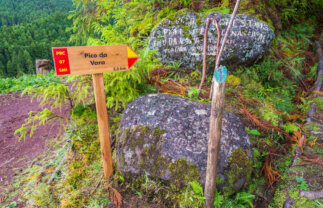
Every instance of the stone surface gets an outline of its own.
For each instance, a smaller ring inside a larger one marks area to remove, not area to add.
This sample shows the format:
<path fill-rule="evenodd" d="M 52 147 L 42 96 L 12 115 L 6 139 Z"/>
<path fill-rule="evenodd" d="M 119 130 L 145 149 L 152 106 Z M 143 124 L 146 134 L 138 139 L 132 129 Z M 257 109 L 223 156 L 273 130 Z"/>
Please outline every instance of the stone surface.
<path fill-rule="evenodd" d="M 172 166 L 175 167 L 180 160 L 185 159 L 188 165 L 193 165 L 190 169 L 196 168 L 201 176 L 200 182 L 204 184 L 207 161 L 207 150 L 210 110 L 210 106 L 196 101 L 189 101 L 181 97 L 173 96 L 165 94 L 151 94 L 137 98 L 128 105 L 124 112 L 119 128 L 119 132 L 117 146 L 117 160 L 118 170 L 137 174 L 141 174 L 145 172 L 149 175 L 158 177 L 162 179 L 168 180 L 173 177 L 173 172 L 168 169 Z M 243 125 L 237 116 L 228 112 L 224 112 L 223 119 L 221 143 L 219 157 L 218 172 L 218 176 L 228 181 L 231 178 L 232 185 L 239 189 L 247 182 L 251 172 L 252 158 L 252 151 L 248 136 L 244 129 Z M 186 174 L 195 175 L 179 166 L 178 169 L 183 169 L 183 173 L 179 173 L 183 179 Z M 234 151 L 237 158 L 230 158 L 233 154 Z M 239 176 L 231 175 L 233 170 Z M 236 165 L 237 161 L 242 163 Z M 244 167 L 246 163 L 249 167 Z"/>
<path fill-rule="evenodd" d="M 45 76 L 45 75 L 51 71 L 51 67 L 50 60 L 46 59 L 40 59 L 36 60 L 36 74 L 40 74 Z"/>
<path fill-rule="evenodd" d="M 196 13 L 186 10 L 182 10 L 164 20 L 152 30 L 150 37 L 149 44 L 150 49 L 157 49 L 161 61 L 165 63 L 171 63 L 175 61 L 183 63 L 183 67 L 200 70 L 202 70 L 203 48 L 205 26 L 208 18 L 212 18 L 214 16 L 217 20 L 221 33 L 221 43 L 231 16 L 215 12 L 205 13 Z M 240 14 L 236 17 L 222 55 L 221 64 L 230 66 L 247 65 L 251 65 L 263 57 L 268 50 L 274 37 L 274 32 L 267 24 L 260 22 L 253 17 Z M 216 51 L 217 33 L 213 18 L 210 23 L 208 34 L 207 53 L 207 63 L 209 67 L 214 66 Z"/>

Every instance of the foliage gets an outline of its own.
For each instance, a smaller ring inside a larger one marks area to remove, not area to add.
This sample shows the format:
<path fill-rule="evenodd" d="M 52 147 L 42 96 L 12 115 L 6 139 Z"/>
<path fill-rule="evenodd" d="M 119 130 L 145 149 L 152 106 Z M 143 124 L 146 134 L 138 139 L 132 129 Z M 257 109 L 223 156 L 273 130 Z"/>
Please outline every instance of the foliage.
<path fill-rule="evenodd" d="M 115 1 L 110 0 L 106 1 L 98 1 L 94 3 L 90 1 L 84 1 L 74 0 L 77 9 L 69 16 L 73 21 L 73 28 L 70 29 L 76 33 L 71 36 L 71 40 L 77 44 L 98 45 L 123 44 L 127 44 L 137 51 L 140 57 L 137 62 L 130 71 L 114 73 L 104 74 L 104 79 L 107 103 L 108 108 L 115 107 L 116 110 L 123 108 L 131 101 L 142 94 L 154 89 L 148 87 L 145 83 L 150 71 L 161 65 L 157 59 L 156 60 L 154 51 L 149 51 L 148 42 L 145 38 L 149 35 L 148 31 L 150 31 L 154 25 L 158 23 L 165 14 L 154 18 L 155 12 L 148 12 L 154 7 L 154 2 L 150 1 L 127 2 Z"/>
<path fill-rule="evenodd" d="M 115 106 L 116 111 L 120 108 L 125 108 L 129 102 L 141 95 L 143 93 L 148 93 L 143 90 L 141 91 L 139 90 L 145 88 L 145 81 L 149 76 L 149 72 L 160 65 L 159 60 L 154 58 L 155 51 L 149 51 L 149 47 L 147 47 L 139 51 L 140 60 L 134 65 L 130 71 L 124 72 L 113 73 L 109 73 L 104 74 L 105 89 L 107 97 L 107 106 L 111 108 L 111 107 Z"/>
<path fill-rule="evenodd" d="M 259 136 L 261 135 L 259 131 L 255 129 L 251 129 L 251 130 L 247 127 L 245 128 L 248 133 L 249 134 Z"/>
<path fill-rule="evenodd" d="M 76 6 L 76 10 L 71 13 L 70 18 L 73 19 L 73 30 L 75 34 L 71 35 L 71 40 L 78 44 L 96 44 L 100 43 L 111 44 L 117 44 L 121 43 L 131 45 L 135 50 L 144 46 L 146 40 L 154 26 L 158 24 L 162 19 L 174 13 L 178 10 L 185 8 L 190 8 L 194 9 L 194 0 L 171 0 L 167 1 L 157 0 L 151 1 L 147 0 L 137 1 L 124 1 L 102 0 L 94 2 L 87 0 L 72 0 Z M 199 3 L 197 10 L 204 6 L 207 7 L 210 5 L 206 3 L 199 7 Z"/>
<path fill-rule="evenodd" d="M 89 98 L 91 98 L 91 92 L 87 86 L 80 87 L 75 89 L 74 91 L 70 91 L 69 86 L 63 83 L 50 83 L 48 86 L 28 87 L 22 92 L 22 95 L 27 94 L 32 95 L 32 101 L 36 98 L 37 102 L 40 102 L 40 104 L 43 109 L 42 111 L 33 111 L 29 112 L 29 116 L 24 122 L 20 128 L 15 131 L 15 134 L 20 134 L 19 139 L 26 138 L 27 135 L 32 136 L 34 132 L 39 126 L 53 123 L 57 119 L 62 126 L 66 126 L 65 125 L 69 119 L 67 116 L 62 115 L 62 110 L 64 105 L 68 105 L 72 110 L 76 105 L 81 104 L 85 105 L 89 102 Z M 72 89 L 74 85 L 82 84 L 84 82 L 74 82 Z M 73 78 L 70 79 L 73 80 Z"/>
<path fill-rule="evenodd" d="M 311 105 L 311 104 L 315 104 L 317 107 L 317 109 L 322 109 L 323 107 L 323 100 L 319 97 L 313 98 L 307 97 L 309 98 L 303 98 L 301 97 L 300 99 L 302 103 L 298 106 L 301 112 L 305 114 L 307 113 Z"/>
<path fill-rule="evenodd" d="M 180 198 L 179 202 L 179 206 L 184 208 L 187 207 L 199 207 L 203 206 L 205 202 L 205 198 L 203 193 L 203 189 L 199 183 L 195 181 L 191 181 L 193 182 L 189 182 L 189 184 L 190 186 L 185 189 L 179 197 Z"/>
<path fill-rule="evenodd" d="M 227 78 L 226 83 L 230 84 L 228 85 L 239 86 L 241 84 L 241 80 L 240 78 L 233 75 L 229 75 Z"/>
<path fill-rule="evenodd" d="M 19 139 L 20 141 L 23 137 L 24 141 L 29 133 L 29 137 L 32 137 L 33 134 L 36 129 L 41 126 L 47 124 L 53 123 L 54 120 L 58 120 L 62 124 L 66 123 L 67 119 L 59 115 L 54 113 L 46 108 L 42 111 L 31 111 L 28 113 L 28 117 L 24 122 L 20 128 L 16 130 L 14 134 L 20 134 Z"/>
<path fill-rule="evenodd" d="M 298 187 L 302 190 L 309 191 L 309 187 L 305 179 L 301 176 L 300 177 L 296 177 L 296 181 L 298 182 Z"/>
<path fill-rule="evenodd" d="M 9 208 L 16 208 L 17 204 L 16 202 L 12 202 L 9 206 Z"/>
<path fill-rule="evenodd" d="M 292 123 L 288 123 L 290 124 L 287 124 L 283 126 L 285 131 L 290 132 L 288 133 L 293 133 L 294 131 L 298 131 L 299 129 L 299 127 Z"/>
<path fill-rule="evenodd" d="M 87 208 L 97 208 L 106 207 L 110 202 L 111 201 L 107 198 L 101 198 L 97 199 L 94 199 L 94 200 L 90 202 L 88 206 L 84 206 Z"/>
<path fill-rule="evenodd" d="M 37 19 L 48 16 L 50 14 L 57 12 L 67 12 L 73 9 L 71 0 L 59 0 L 61 1 L 53 0 L 0 0 L 0 26 L 7 26 L 16 25 L 22 23 L 31 22 Z"/>
<path fill-rule="evenodd" d="M 67 15 L 62 13 L 55 13 L 47 17 L 36 20 L 30 23 L 25 23 L 13 26 L 4 26 L 0 27 L 0 35 L 7 38 L 0 39 L 0 77 L 13 77 L 20 76 L 24 74 L 35 74 L 35 59 L 52 59 L 51 47 L 58 46 L 69 46 L 70 44 L 68 41 L 71 32 L 66 32 L 65 29 L 71 25 L 71 21 L 67 19 Z"/>
<path fill-rule="evenodd" d="M 281 21 L 283 25 L 283 26 L 288 27 L 289 25 L 304 21 L 308 18 L 313 18 L 313 17 L 318 19 L 322 17 L 322 15 L 320 9 L 318 9 L 323 7 L 323 2 L 319 0 L 274 0 L 269 2 L 268 3 L 268 4 L 275 7 L 278 11 L 278 12 L 281 16 Z"/>
<path fill-rule="evenodd" d="M 321 0 L 274 0 L 270 1 L 262 0 L 258 1 L 250 0 L 241 1 L 238 13 L 247 13 L 251 14 L 262 21 L 266 22 L 276 30 L 274 31 L 278 34 L 284 30 L 289 29 L 293 25 L 310 21 L 314 24 L 321 22 L 323 17 L 320 8 L 322 8 L 323 4 Z M 230 0 L 230 7 L 233 8 L 233 5 Z"/>
<path fill-rule="evenodd" d="M 292 100 L 296 93 L 295 90 L 295 84 L 285 77 L 281 70 L 280 71 L 281 64 L 272 59 L 268 57 L 262 62 L 251 67 L 251 68 L 242 70 L 238 70 L 235 74 L 241 77 L 242 85 L 248 87 L 244 90 L 248 98 L 255 98 L 262 102 L 263 106 L 259 110 L 260 116 L 266 120 L 270 120 L 277 124 L 277 117 L 275 117 L 276 113 L 273 109 L 273 107 L 277 108 L 277 109 L 287 113 L 292 111 L 294 108 Z"/>
<path fill-rule="evenodd" d="M 56 76 L 54 72 L 52 71 L 45 76 L 39 75 L 28 75 L 26 74 L 18 78 L 0 78 L 0 93 L 12 92 L 16 91 L 23 90 L 28 87 L 37 87 L 41 86 L 46 87 L 50 84 L 53 83 L 57 83 L 60 81 Z"/>
<path fill-rule="evenodd" d="M 232 198 L 223 196 L 222 194 L 216 191 L 215 194 L 214 207 L 217 208 L 229 208 L 233 207 L 238 208 L 245 208 L 250 207 L 250 208 L 254 207 L 252 201 L 255 197 L 254 195 L 248 192 L 243 192 L 245 191 L 239 192 L 237 193 L 233 199 Z"/>
<path fill-rule="evenodd" d="M 196 100 L 200 99 L 199 98 L 198 96 L 199 92 L 199 89 L 197 88 L 190 88 L 188 92 L 188 96 L 193 99 Z"/>
<path fill-rule="evenodd" d="M 70 124 L 67 128 L 64 135 L 65 140 L 68 139 L 68 144 L 71 148 L 67 150 L 68 160 L 63 173 L 54 186 L 52 186 L 55 191 L 50 193 L 52 197 L 57 198 L 59 201 L 60 207 L 99 207 L 108 203 L 107 192 L 102 189 L 96 193 L 92 191 L 98 183 L 101 183 L 103 172 L 101 165 L 99 167 L 97 163 L 101 164 L 100 144 L 97 135 L 97 129 L 95 112 L 89 107 L 78 104 L 74 109 L 71 115 Z M 31 198 L 39 198 L 47 192 L 41 191 L 43 192 L 34 192 Z M 62 154 L 57 155 L 59 158 Z M 102 187 L 106 187 L 105 183 Z"/>
<path fill-rule="evenodd" d="M 52 194 L 52 189 L 50 185 L 47 185 L 43 183 L 42 183 L 38 185 L 38 190 L 34 193 L 33 198 L 35 199 L 36 205 L 43 207 L 54 208 L 58 207 L 59 206 L 59 202 L 57 198 Z"/>

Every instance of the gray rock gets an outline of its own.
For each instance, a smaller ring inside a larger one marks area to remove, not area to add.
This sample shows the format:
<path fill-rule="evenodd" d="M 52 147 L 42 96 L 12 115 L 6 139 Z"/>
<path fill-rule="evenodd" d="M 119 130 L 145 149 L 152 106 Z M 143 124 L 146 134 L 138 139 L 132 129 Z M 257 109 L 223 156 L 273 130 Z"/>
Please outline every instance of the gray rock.
<path fill-rule="evenodd" d="M 40 74 L 45 76 L 48 73 L 52 70 L 51 67 L 50 60 L 46 59 L 37 59 L 36 62 L 36 74 Z"/>
<path fill-rule="evenodd" d="M 202 68 L 204 35 L 205 27 L 208 18 L 216 17 L 221 33 L 221 43 L 231 16 L 231 15 L 214 12 L 206 13 L 196 13 L 186 10 L 182 10 L 164 20 L 152 30 L 149 41 L 149 49 L 156 49 L 159 53 L 159 57 L 163 63 L 183 62 L 183 67 L 199 70 L 203 69 Z M 239 13 L 236 17 L 221 58 L 221 63 L 228 66 L 251 65 L 261 59 L 268 50 L 274 37 L 274 32 L 266 23 L 260 22 L 253 17 L 247 16 Z M 210 23 L 208 34 L 207 55 L 207 63 L 210 68 L 214 67 L 216 51 L 217 35 L 216 28 L 212 18 Z"/>
<path fill-rule="evenodd" d="M 173 96 L 165 94 L 151 94 L 137 98 L 128 105 L 124 112 L 119 128 L 119 132 L 117 146 L 117 166 L 119 171 L 124 172 L 129 172 L 133 174 L 143 174 L 145 171 L 148 175 L 166 180 L 176 181 L 179 177 L 185 179 L 184 183 L 194 179 L 200 178 L 200 182 L 204 184 L 207 161 L 207 151 L 210 110 L 210 106 L 196 101 L 189 101 L 181 97 Z M 249 179 L 251 173 L 252 159 L 252 148 L 247 134 L 244 129 L 243 125 L 237 116 L 229 112 L 224 112 L 222 130 L 218 168 L 218 177 L 223 178 L 218 181 L 218 188 L 227 187 L 227 191 L 231 193 L 241 188 Z"/>

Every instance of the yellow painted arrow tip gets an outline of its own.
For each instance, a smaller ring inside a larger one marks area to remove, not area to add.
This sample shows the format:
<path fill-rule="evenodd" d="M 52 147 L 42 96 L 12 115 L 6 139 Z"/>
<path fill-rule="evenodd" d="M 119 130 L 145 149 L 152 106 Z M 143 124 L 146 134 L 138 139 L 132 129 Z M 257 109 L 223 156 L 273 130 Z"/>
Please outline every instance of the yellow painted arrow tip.
<path fill-rule="evenodd" d="M 127 50 L 128 58 L 134 58 L 138 57 L 138 56 L 131 48 L 127 46 Z"/>

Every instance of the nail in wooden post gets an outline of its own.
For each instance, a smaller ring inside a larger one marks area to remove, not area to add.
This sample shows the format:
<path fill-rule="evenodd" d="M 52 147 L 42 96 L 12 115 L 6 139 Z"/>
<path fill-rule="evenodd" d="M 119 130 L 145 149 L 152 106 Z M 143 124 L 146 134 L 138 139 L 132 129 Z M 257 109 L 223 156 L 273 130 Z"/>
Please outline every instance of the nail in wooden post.
<path fill-rule="evenodd" d="M 113 168 L 112 164 L 113 164 L 111 151 L 110 138 L 108 119 L 108 116 L 106 106 L 106 102 L 104 86 L 103 75 L 102 73 L 98 74 L 94 74 L 92 75 L 94 91 L 96 104 L 97 116 L 98 125 L 99 129 L 100 143 L 103 163 L 104 173 L 105 178 L 111 177 L 113 172 Z"/>

